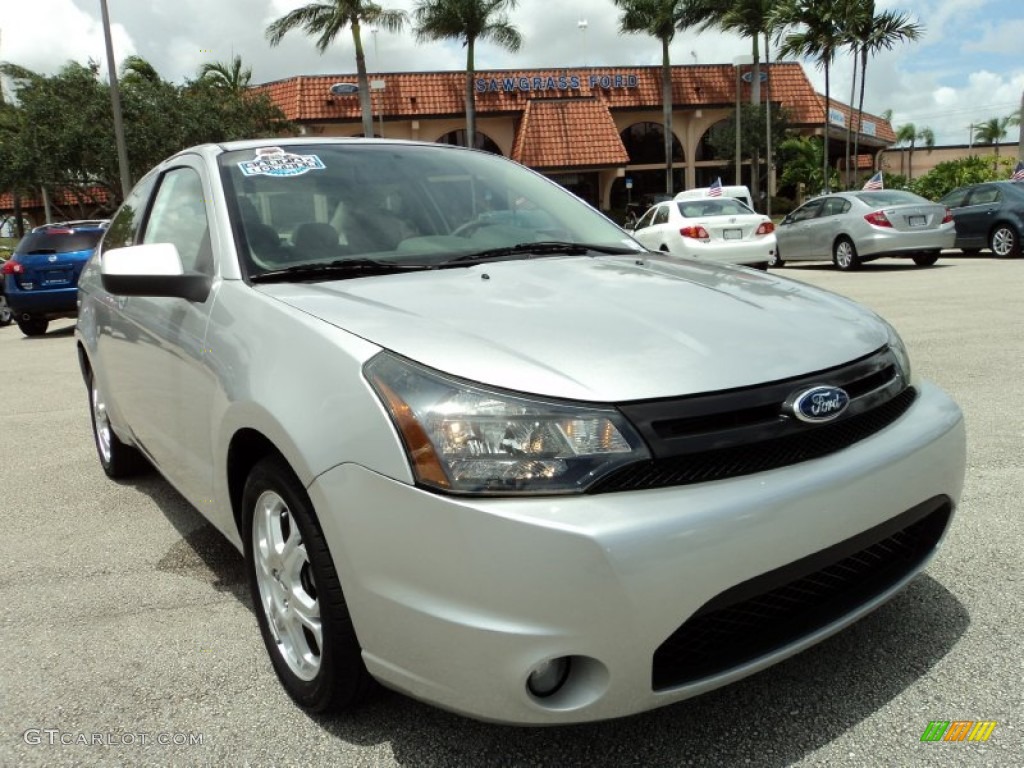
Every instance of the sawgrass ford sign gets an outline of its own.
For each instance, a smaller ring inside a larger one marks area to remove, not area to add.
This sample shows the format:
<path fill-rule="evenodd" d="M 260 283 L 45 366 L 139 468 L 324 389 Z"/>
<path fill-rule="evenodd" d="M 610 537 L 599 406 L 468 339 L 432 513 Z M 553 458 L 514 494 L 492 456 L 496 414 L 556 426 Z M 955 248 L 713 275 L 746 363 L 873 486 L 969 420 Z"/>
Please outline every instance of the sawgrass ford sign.
<path fill-rule="evenodd" d="M 590 74 L 585 76 L 564 74 L 557 76 L 506 76 L 498 78 L 478 78 L 475 83 L 477 93 L 495 92 L 534 91 L 564 91 L 581 89 L 583 83 L 587 83 L 590 89 L 611 89 L 624 88 L 629 89 L 638 87 L 638 76 L 634 74 Z"/>

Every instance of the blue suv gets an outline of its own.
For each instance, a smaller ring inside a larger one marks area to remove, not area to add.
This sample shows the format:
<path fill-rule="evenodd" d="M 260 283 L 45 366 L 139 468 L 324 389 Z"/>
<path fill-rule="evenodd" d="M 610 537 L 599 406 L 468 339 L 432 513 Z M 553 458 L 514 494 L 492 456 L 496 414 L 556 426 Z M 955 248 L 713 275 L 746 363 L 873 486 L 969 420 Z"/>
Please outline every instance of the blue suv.
<path fill-rule="evenodd" d="M 22 332 L 29 337 L 46 333 L 50 319 L 77 316 L 77 284 L 82 268 L 91 256 L 102 237 L 108 223 L 105 219 L 104 220 L 72 221 L 36 227 L 19 242 L 10 260 L 4 263 L 0 271 L 7 303 Z"/>

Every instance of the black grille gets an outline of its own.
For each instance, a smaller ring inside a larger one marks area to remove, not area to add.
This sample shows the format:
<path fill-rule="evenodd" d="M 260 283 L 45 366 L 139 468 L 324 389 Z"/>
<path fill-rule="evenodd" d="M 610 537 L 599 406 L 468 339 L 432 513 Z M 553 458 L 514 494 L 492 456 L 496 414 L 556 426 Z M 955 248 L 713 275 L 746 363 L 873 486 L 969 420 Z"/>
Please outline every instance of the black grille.
<path fill-rule="evenodd" d="M 590 489 L 591 494 L 665 487 L 724 479 L 786 466 L 831 454 L 881 431 L 906 412 L 917 396 L 913 388 L 908 388 L 894 398 L 879 406 L 840 421 L 825 424 L 780 437 L 725 448 L 675 456 L 629 465 L 601 480 Z"/>
<path fill-rule="evenodd" d="M 655 691 L 691 683 L 727 670 L 777 650 L 841 618 L 888 589 L 920 567 L 934 549 L 950 521 L 952 507 L 947 497 L 937 497 L 867 532 L 801 560 L 745 582 L 713 598 L 675 631 L 654 653 L 652 683 Z"/>

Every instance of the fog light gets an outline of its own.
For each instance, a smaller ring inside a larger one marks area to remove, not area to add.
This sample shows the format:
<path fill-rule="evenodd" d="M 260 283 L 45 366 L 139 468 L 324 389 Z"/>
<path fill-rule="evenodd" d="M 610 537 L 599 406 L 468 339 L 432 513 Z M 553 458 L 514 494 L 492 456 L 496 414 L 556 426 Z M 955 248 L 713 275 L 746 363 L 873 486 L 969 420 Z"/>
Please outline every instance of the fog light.
<path fill-rule="evenodd" d="M 571 663 L 570 657 L 562 657 L 543 662 L 535 667 L 528 677 L 527 686 L 530 693 L 539 698 L 551 696 L 563 686 L 567 679 L 570 671 Z"/>

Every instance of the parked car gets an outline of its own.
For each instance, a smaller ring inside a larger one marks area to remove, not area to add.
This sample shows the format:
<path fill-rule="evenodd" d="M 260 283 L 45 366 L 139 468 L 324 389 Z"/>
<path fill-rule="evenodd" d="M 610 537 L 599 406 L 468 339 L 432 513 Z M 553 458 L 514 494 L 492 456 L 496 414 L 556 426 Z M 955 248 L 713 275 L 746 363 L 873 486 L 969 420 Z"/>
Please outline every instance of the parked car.
<path fill-rule="evenodd" d="M 727 197 L 707 197 L 686 199 L 658 204 L 646 213 L 631 232 L 635 238 L 652 250 L 660 250 L 674 255 L 725 263 L 740 264 L 765 268 L 774 255 L 776 246 L 775 226 L 767 216 L 756 213 L 739 200 Z"/>
<path fill-rule="evenodd" d="M 768 266 L 781 267 L 786 261 L 831 260 L 839 270 L 856 270 L 862 263 L 884 257 L 910 257 L 918 266 L 931 266 L 937 262 L 942 249 L 953 247 L 955 232 L 952 212 L 943 204 L 937 204 L 911 192 L 899 190 L 871 190 L 835 193 L 810 200 L 785 217 L 777 229 L 778 249 Z"/>
<path fill-rule="evenodd" d="M 75 317 L 77 313 L 77 283 L 83 266 L 93 253 L 103 234 L 107 222 L 103 220 L 88 220 L 63 222 L 36 227 L 19 242 L 11 258 L 0 269 L 4 284 L 4 293 L 10 309 L 22 332 L 29 337 L 45 333 L 51 320 L 64 317 Z"/>
<path fill-rule="evenodd" d="M 956 226 L 956 236 L 955 245 L 967 254 L 975 254 L 988 247 L 997 257 L 1019 257 L 1022 252 L 1021 242 L 1024 237 L 1024 182 L 999 181 L 965 186 L 950 192 L 939 203 L 950 207 Z"/>
<path fill-rule="evenodd" d="M 282 139 L 205 145 L 180 152 L 145 176 L 120 209 L 81 278 L 76 339 L 100 465 L 116 478 L 151 464 L 244 554 L 256 618 L 276 674 L 296 703 L 311 711 L 333 711 L 357 704 L 375 679 L 423 700 L 482 719 L 525 724 L 569 723 L 621 716 L 675 702 L 756 672 L 831 635 L 889 599 L 921 571 L 939 546 L 960 498 L 966 461 L 961 411 L 945 394 L 913 373 L 905 347 L 889 323 L 845 298 L 773 275 L 648 252 L 608 219 L 549 179 L 496 155 L 454 146 L 368 139 Z"/>

